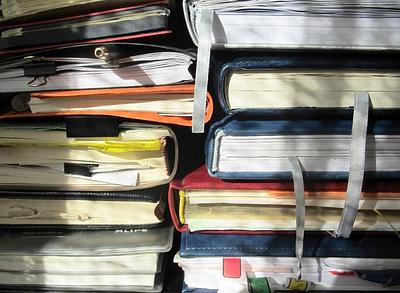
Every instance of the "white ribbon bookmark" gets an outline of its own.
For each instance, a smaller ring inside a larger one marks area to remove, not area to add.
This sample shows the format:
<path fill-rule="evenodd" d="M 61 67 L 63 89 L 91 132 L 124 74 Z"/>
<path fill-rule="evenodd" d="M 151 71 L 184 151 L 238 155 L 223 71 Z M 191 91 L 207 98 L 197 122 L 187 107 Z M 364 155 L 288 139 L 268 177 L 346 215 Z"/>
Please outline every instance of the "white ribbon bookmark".
<path fill-rule="evenodd" d="M 296 202 L 296 239 L 295 250 L 297 261 L 297 280 L 301 280 L 301 270 L 302 266 L 301 264 L 303 253 L 304 238 L 305 224 L 305 204 L 304 187 L 304 183 L 301 166 L 299 161 L 297 157 L 288 157 L 290 167 L 293 179 L 294 186 L 294 190 Z"/>
<path fill-rule="evenodd" d="M 362 189 L 365 165 L 367 129 L 368 124 L 369 96 L 368 92 L 360 92 L 355 95 L 354 111 L 353 115 L 352 132 L 349 175 L 348 180 L 347 191 L 344 208 L 342 214 L 338 227 L 335 233 L 336 237 L 343 237 L 348 238 L 350 235 L 358 212 L 360 195 Z"/>
<path fill-rule="evenodd" d="M 201 14 L 199 27 L 199 31 L 197 61 L 195 80 L 194 105 L 193 104 L 192 133 L 204 133 L 204 120 L 206 104 L 207 87 L 208 83 L 209 69 L 211 48 L 212 30 L 213 26 L 214 10 L 210 9 L 202 9 Z"/>

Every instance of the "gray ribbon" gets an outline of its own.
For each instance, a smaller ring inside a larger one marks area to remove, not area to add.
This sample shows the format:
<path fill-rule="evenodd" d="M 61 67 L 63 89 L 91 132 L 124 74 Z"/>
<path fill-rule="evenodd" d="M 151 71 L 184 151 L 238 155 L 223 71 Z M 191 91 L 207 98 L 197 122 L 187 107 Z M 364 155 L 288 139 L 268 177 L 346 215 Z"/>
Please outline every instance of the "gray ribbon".
<path fill-rule="evenodd" d="M 290 167 L 293 179 L 294 184 L 294 188 L 296 203 L 296 237 L 295 250 L 297 261 L 297 279 L 301 279 L 301 270 L 302 266 L 301 261 L 302 261 L 304 241 L 305 221 L 305 204 L 304 187 L 304 183 L 301 166 L 299 161 L 297 157 L 288 157 Z"/>
<path fill-rule="evenodd" d="M 199 40 L 197 57 L 197 61 L 195 81 L 194 103 L 193 108 L 192 133 L 204 133 L 204 120 L 206 104 L 207 86 L 208 82 L 209 70 L 211 43 L 213 22 L 214 14 L 214 10 L 210 9 L 202 9 L 201 14 L 199 28 Z"/>
<path fill-rule="evenodd" d="M 335 233 L 336 236 L 348 238 L 350 235 L 354 225 L 358 212 L 360 196 L 362 189 L 365 165 L 367 131 L 369 103 L 369 94 L 366 92 L 360 92 L 355 94 L 355 98 L 352 129 L 352 134 L 350 160 L 350 164 L 347 191 L 344 208 L 342 214 L 338 227 Z"/>

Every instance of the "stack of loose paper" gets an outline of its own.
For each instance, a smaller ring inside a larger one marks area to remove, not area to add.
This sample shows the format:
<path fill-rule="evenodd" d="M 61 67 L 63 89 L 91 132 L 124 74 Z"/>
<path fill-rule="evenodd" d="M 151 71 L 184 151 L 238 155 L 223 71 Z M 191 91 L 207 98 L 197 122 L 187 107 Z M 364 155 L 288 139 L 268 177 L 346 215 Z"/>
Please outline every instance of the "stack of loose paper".
<path fill-rule="evenodd" d="M 193 57 L 185 53 L 163 50 L 158 52 L 146 53 L 114 60 L 113 66 L 103 60 L 95 58 L 63 57 L 46 57 L 36 56 L 36 58 L 23 58 L 10 62 L 0 64 L 0 92 L 10 92 L 14 93 L 63 89 L 81 89 L 144 86 L 163 85 L 176 83 L 193 81 L 193 78 L 189 71 L 189 67 L 193 61 Z M 25 75 L 24 64 L 34 64 L 38 59 L 42 62 L 54 62 L 56 74 L 39 76 L 36 79 Z"/>

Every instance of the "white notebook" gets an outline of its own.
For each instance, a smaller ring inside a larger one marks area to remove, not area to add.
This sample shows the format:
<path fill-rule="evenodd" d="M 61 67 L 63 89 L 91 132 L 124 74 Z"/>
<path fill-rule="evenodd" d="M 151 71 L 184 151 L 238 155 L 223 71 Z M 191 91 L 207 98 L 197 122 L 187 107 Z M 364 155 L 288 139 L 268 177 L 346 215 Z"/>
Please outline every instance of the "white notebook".
<path fill-rule="evenodd" d="M 282 48 L 309 48 L 384 49 L 398 49 L 400 45 L 400 36 L 398 32 L 400 28 L 400 3 L 396 1 L 374 1 L 370 0 L 356 1 L 310 0 L 306 1 L 250 0 L 239 1 L 229 0 L 183 0 L 187 25 L 193 41 L 198 43 L 201 14 L 203 9 L 213 9 L 215 13 L 213 25 L 212 42 L 215 47 L 243 47 L 254 48 L 259 47 Z"/>

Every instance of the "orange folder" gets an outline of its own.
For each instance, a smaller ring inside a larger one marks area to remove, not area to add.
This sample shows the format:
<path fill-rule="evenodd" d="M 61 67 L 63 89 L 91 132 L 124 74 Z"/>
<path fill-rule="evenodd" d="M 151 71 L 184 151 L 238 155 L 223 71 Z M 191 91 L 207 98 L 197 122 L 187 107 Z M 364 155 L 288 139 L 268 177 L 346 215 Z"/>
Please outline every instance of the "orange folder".
<path fill-rule="evenodd" d="M 59 91 L 39 92 L 31 93 L 31 97 L 43 99 L 72 98 L 70 99 L 88 99 L 100 95 L 110 96 L 111 100 L 113 95 L 119 95 L 128 94 L 133 95 L 138 94 L 142 95 L 149 94 L 194 94 L 194 84 L 180 84 L 176 85 L 159 86 L 145 87 L 116 88 L 100 89 L 76 90 Z M 10 112 L 1 116 L 0 119 L 16 118 L 20 117 L 23 118 L 46 117 L 74 115 L 92 115 L 113 116 L 132 119 L 178 125 L 185 126 L 192 126 L 192 117 L 182 116 L 161 115 L 154 112 L 141 112 L 118 110 L 84 110 L 82 111 L 72 111 L 50 112 L 42 113 L 20 112 Z M 206 113 L 204 119 L 205 123 L 210 120 L 213 112 L 213 103 L 211 95 L 208 92 L 207 99 Z"/>

